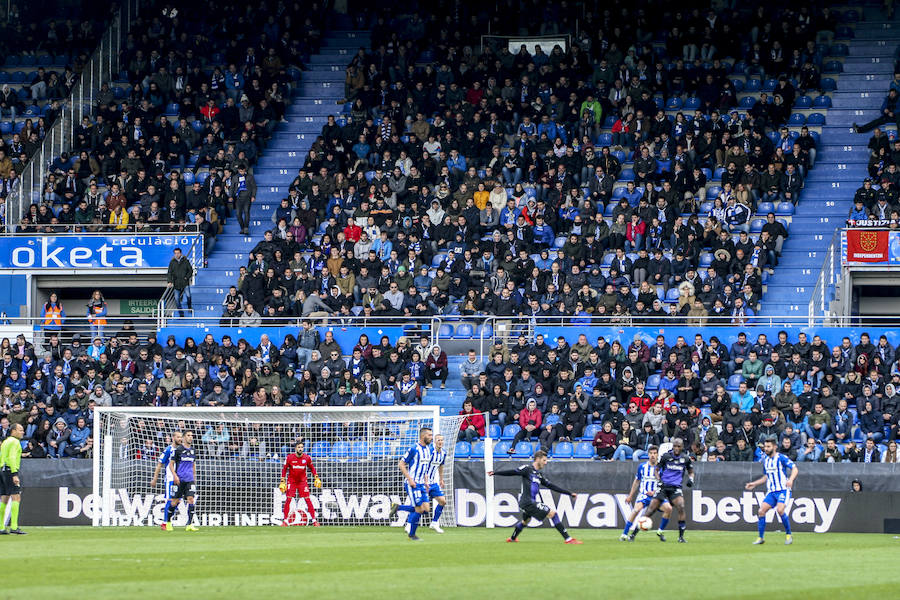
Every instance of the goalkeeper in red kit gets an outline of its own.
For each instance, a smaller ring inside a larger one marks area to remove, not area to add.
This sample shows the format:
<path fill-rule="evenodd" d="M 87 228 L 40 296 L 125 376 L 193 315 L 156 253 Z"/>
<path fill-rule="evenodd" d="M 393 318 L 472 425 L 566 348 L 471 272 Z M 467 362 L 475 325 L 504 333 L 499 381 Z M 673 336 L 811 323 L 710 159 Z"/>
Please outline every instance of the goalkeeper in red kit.
<path fill-rule="evenodd" d="M 310 498 L 310 492 L 306 474 L 310 472 L 314 478 L 314 484 L 316 488 L 321 488 L 322 484 L 321 480 L 317 475 L 315 467 L 310 456 L 304 452 L 304 442 L 301 438 L 295 445 L 295 453 L 288 455 L 282 468 L 281 478 L 279 488 L 285 495 L 282 526 L 288 526 L 291 502 L 295 498 L 301 498 L 305 500 L 309 517 L 313 526 L 319 527 L 314 508 Z"/>

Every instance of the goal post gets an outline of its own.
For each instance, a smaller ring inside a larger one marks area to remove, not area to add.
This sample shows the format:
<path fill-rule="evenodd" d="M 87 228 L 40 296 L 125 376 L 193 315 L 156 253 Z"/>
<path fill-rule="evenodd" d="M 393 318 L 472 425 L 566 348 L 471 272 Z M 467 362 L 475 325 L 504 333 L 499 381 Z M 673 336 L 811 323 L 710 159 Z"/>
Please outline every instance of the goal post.
<path fill-rule="evenodd" d="M 318 490 L 309 477 L 312 504 L 321 525 L 403 525 L 402 516 L 389 519 L 390 503 L 405 503 L 407 497 L 397 462 L 417 442 L 420 428 L 431 427 L 435 435 L 445 434 L 443 448 L 447 455 L 443 471 L 446 505 L 440 526 L 455 526 L 453 474 L 457 436 L 463 416 L 441 417 L 439 406 L 390 406 L 386 407 L 97 407 L 94 415 L 93 526 L 150 526 L 162 524 L 166 493 L 165 473 L 161 473 L 155 486 L 150 486 L 159 455 L 169 445 L 173 431 L 193 431 L 196 455 L 197 509 L 200 526 L 281 525 L 284 494 L 278 489 L 284 458 L 294 450 L 294 442 L 301 437 L 323 484 Z M 179 506 L 172 523 L 186 524 L 186 507 Z M 294 507 L 298 514 L 306 515 L 305 501 Z"/>

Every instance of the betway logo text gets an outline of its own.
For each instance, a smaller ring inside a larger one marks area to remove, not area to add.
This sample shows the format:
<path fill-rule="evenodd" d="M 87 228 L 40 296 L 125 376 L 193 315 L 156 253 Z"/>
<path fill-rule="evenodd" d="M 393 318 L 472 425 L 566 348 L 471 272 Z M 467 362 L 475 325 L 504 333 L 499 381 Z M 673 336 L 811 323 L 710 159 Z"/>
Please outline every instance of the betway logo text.
<path fill-rule="evenodd" d="M 756 511 L 766 496 L 765 492 L 744 492 L 738 497 L 724 496 L 717 500 L 695 489 L 692 493 L 692 520 L 697 523 L 709 523 L 717 520 L 728 524 L 740 521 L 747 523 L 756 523 L 758 519 Z M 827 499 L 819 497 L 796 497 L 786 504 L 786 511 L 792 523 L 814 525 L 814 531 L 820 533 L 829 531 L 842 500 L 838 498 Z M 772 523 L 777 513 L 772 509 L 767 515 L 767 522 Z"/>

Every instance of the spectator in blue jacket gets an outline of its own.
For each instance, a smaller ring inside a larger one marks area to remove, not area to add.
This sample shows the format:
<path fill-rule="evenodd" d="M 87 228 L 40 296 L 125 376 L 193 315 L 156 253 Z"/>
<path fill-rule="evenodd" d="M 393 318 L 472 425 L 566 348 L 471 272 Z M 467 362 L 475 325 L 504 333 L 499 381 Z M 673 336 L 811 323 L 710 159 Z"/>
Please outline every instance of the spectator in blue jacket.
<path fill-rule="evenodd" d="M 555 234 L 552 228 L 545 223 L 544 216 L 540 214 L 536 216 L 536 222 L 533 228 L 533 243 L 536 248 L 542 249 L 551 247 L 555 240 Z"/>
<path fill-rule="evenodd" d="M 739 385 L 739 389 L 731 393 L 731 401 L 738 404 L 741 412 L 749 413 L 755 404 L 755 398 L 748 390 L 746 382 L 742 381 Z"/>
<path fill-rule="evenodd" d="M 74 427 L 72 427 L 67 446 L 64 453 L 75 458 L 83 458 L 88 456 L 92 446 L 91 430 L 87 425 L 86 420 L 83 416 L 79 416 Z"/>
<path fill-rule="evenodd" d="M 867 400 L 860 409 L 858 415 L 860 431 L 865 438 L 874 440 L 875 443 L 880 443 L 884 437 L 884 421 L 881 412 L 873 407 L 873 403 Z"/>

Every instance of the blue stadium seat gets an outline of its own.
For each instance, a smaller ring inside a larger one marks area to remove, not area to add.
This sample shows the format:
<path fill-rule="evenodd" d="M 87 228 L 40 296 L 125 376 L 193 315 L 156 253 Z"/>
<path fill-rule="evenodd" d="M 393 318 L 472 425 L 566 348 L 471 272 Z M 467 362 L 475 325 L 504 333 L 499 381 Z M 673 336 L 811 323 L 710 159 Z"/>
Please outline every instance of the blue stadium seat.
<path fill-rule="evenodd" d="M 508 454 L 508 450 L 509 450 L 512 444 L 508 441 L 500 441 L 494 445 L 493 450 L 493 457 L 504 457 Z"/>
<path fill-rule="evenodd" d="M 793 108 L 798 109 L 809 109 L 812 105 L 812 99 L 808 96 L 804 95 L 799 97 L 795 100 Z"/>
<path fill-rule="evenodd" d="M 492 439 L 496 440 L 500 438 L 502 434 L 501 426 L 497 423 L 489 424 L 488 433 Z"/>
<path fill-rule="evenodd" d="M 564 441 L 562 442 L 558 442 L 552 450 L 552 456 L 555 458 L 572 458 L 574 452 L 574 448 L 571 442 Z"/>
<path fill-rule="evenodd" d="M 676 96 L 669 99 L 666 105 L 666 110 L 682 110 L 683 102 L 681 98 Z"/>
<path fill-rule="evenodd" d="M 194 173 L 190 170 L 187 169 L 183 172 L 182 177 L 186 186 L 191 186 L 194 181 Z"/>
<path fill-rule="evenodd" d="M 800 126 L 804 125 L 806 120 L 805 116 L 801 113 L 793 113 L 790 117 L 788 121 L 788 126 Z"/>
<path fill-rule="evenodd" d="M 332 446 L 329 455 L 331 459 L 340 460 L 344 460 L 350 458 L 351 447 L 349 442 L 343 441 L 336 441 Z"/>
<path fill-rule="evenodd" d="M 666 302 L 670 303 L 677 302 L 679 298 L 679 294 L 678 289 L 673 287 L 674 288 L 670 288 L 666 294 Z"/>
<path fill-rule="evenodd" d="M 479 440 L 472 445 L 469 457 L 474 458 L 483 458 L 485 453 L 484 452 L 484 441 Z"/>
<path fill-rule="evenodd" d="M 722 191 L 722 187 L 717 185 L 712 185 L 707 187 L 707 197 L 714 200 Z"/>
<path fill-rule="evenodd" d="M 714 257 L 711 252 L 702 252 L 699 258 L 699 266 L 704 269 L 708 267 L 713 263 Z"/>
<path fill-rule="evenodd" d="M 378 398 L 378 404 L 381 406 L 390 406 L 394 405 L 395 398 L 394 393 L 392 389 L 388 389 L 381 392 Z"/>
<path fill-rule="evenodd" d="M 684 102 L 683 109 L 687 111 L 693 111 L 697 110 L 700 106 L 700 99 L 697 97 L 690 97 Z"/>
<path fill-rule="evenodd" d="M 745 89 L 745 84 L 744 80 L 740 79 L 732 79 L 731 82 L 736 93 L 742 93 Z"/>
<path fill-rule="evenodd" d="M 566 236 L 557 236 L 554 241 L 554 243 L 552 247 L 555 249 L 561 249 L 564 245 L 567 239 Z"/>
<path fill-rule="evenodd" d="M 442 338 L 447 339 L 451 338 L 453 336 L 454 328 L 452 325 L 446 323 L 441 325 L 438 335 Z"/>
<path fill-rule="evenodd" d="M 750 223 L 750 233 L 761 233 L 762 229 L 766 222 L 766 220 L 762 218 L 753 218 Z"/>
<path fill-rule="evenodd" d="M 379 440 L 374 443 L 373 448 L 373 456 L 377 458 L 383 458 L 391 456 L 391 443 L 387 440 Z"/>
<path fill-rule="evenodd" d="M 771 202 L 765 201 L 759 203 L 757 207 L 757 214 L 767 214 L 775 211 L 775 205 Z"/>
<path fill-rule="evenodd" d="M 621 163 L 619 164 L 624 163 L 627 159 L 627 155 L 625 151 L 621 150 L 614 150 L 610 153 Z"/>
<path fill-rule="evenodd" d="M 705 201 L 700 204 L 699 213 L 702 215 L 708 214 L 712 210 L 714 206 L 714 201 Z"/>
<path fill-rule="evenodd" d="M 756 99 L 751 96 L 744 96 L 739 102 L 739 108 L 744 109 L 748 109 L 752 108 L 756 100 Z"/>
<path fill-rule="evenodd" d="M 843 66 L 841 62 L 834 60 L 828 62 L 824 65 L 823 72 L 825 74 L 840 74 L 843 70 Z"/>
<path fill-rule="evenodd" d="M 762 87 L 762 81 L 758 78 L 752 78 L 746 81 L 744 91 L 748 93 L 756 93 L 760 91 Z"/>
<path fill-rule="evenodd" d="M 513 423 L 511 424 L 507 424 L 503 429 L 501 439 L 506 440 L 512 440 L 515 436 L 521 429 L 518 424 Z"/>
<path fill-rule="evenodd" d="M 720 182 L 726 170 L 724 167 L 717 167 L 714 172 L 712 176 L 707 176 L 707 181 L 715 180 Z"/>
<path fill-rule="evenodd" d="M 794 205 L 790 202 L 780 202 L 777 207 L 775 211 L 775 216 L 793 216 L 795 209 Z"/>
<path fill-rule="evenodd" d="M 849 55 L 849 49 L 847 45 L 842 43 L 838 43 L 831 46 L 828 53 L 832 56 L 838 56 L 843 57 Z"/>
<path fill-rule="evenodd" d="M 13 133 L 13 122 L 9 121 L 0 122 L 0 134 L 6 135 Z"/>
<path fill-rule="evenodd" d="M 581 441 L 577 443 L 573 454 L 574 458 L 592 458 L 595 456 L 595 452 L 590 442 Z"/>
<path fill-rule="evenodd" d="M 606 146 L 612 146 L 612 134 L 608 133 L 601 133 L 597 138 L 596 144 L 601 147 Z"/>
<path fill-rule="evenodd" d="M 770 93 L 774 91 L 778 83 L 776 79 L 773 78 L 769 78 L 764 81 L 761 90 Z"/>
<path fill-rule="evenodd" d="M 330 447 L 329 442 L 325 441 L 318 441 L 313 443 L 309 451 L 311 457 L 316 458 L 320 458 L 328 456 L 330 451 Z"/>
<path fill-rule="evenodd" d="M 646 385 L 646 389 L 651 391 L 659 389 L 659 384 L 661 378 L 659 374 L 653 374 L 648 377 Z"/>
<path fill-rule="evenodd" d="M 813 100 L 812 107 L 818 109 L 826 109 L 832 107 L 832 101 L 830 97 L 825 95 L 820 95 Z"/>
<path fill-rule="evenodd" d="M 635 172 L 631 169 L 623 169 L 619 175 L 618 180 L 623 181 L 633 181 L 635 178 Z"/>
<path fill-rule="evenodd" d="M 611 115 L 609 115 L 604 118 L 603 128 L 606 129 L 611 129 L 615 123 L 616 121 L 616 117 Z"/>
<path fill-rule="evenodd" d="M 467 323 L 460 323 L 456 328 L 454 335 L 454 339 L 471 339 L 474 335 L 474 329 L 471 324 Z"/>
<path fill-rule="evenodd" d="M 832 92 L 836 90 L 837 86 L 836 81 L 832 78 L 822 78 L 820 85 L 820 89 L 824 92 Z"/>
<path fill-rule="evenodd" d="M 350 454 L 350 458 L 360 460 L 368 457 L 368 443 L 363 440 L 358 440 L 351 443 Z"/>
<path fill-rule="evenodd" d="M 826 121 L 825 115 L 821 113 L 815 112 L 817 113 L 811 113 L 808 117 L 806 123 L 809 126 L 820 126 L 825 125 Z"/>
<path fill-rule="evenodd" d="M 602 423 L 593 423 L 586 426 L 582 434 L 582 439 L 587 440 L 593 440 L 594 436 L 602 429 Z"/>
<path fill-rule="evenodd" d="M 512 456 L 519 459 L 529 458 L 533 455 L 536 443 L 531 442 L 527 441 L 522 441 L 515 445 L 515 451 Z"/>
<path fill-rule="evenodd" d="M 726 391 L 737 391 L 740 382 L 744 380 L 742 374 L 732 374 L 728 379 L 726 387 Z"/>
<path fill-rule="evenodd" d="M 447 253 L 438 253 L 433 256 L 432 264 L 431 266 L 435 268 L 439 267 L 442 262 L 447 258 Z"/>
<path fill-rule="evenodd" d="M 482 323 L 477 326 L 475 330 L 475 336 L 479 339 L 483 338 L 490 339 L 493 335 L 493 326 L 489 323 Z"/>
<path fill-rule="evenodd" d="M 455 458 L 468 458 L 472 452 L 472 448 L 469 442 L 463 441 L 458 441 L 455 446 Z"/>

